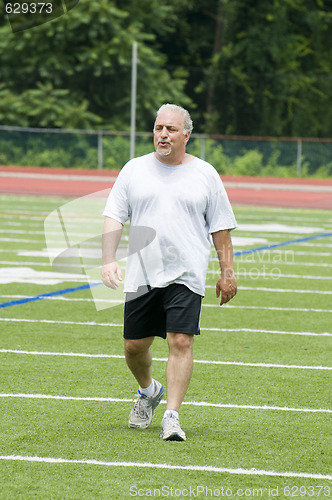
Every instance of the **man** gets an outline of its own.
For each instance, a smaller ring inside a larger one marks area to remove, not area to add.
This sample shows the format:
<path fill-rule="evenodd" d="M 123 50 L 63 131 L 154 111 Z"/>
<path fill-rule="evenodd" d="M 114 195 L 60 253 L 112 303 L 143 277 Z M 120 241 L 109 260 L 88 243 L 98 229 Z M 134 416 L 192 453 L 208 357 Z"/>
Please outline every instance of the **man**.
<path fill-rule="evenodd" d="M 187 153 L 186 148 L 193 126 L 188 111 L 175 105 L 165 104 L 158 111 L 154 127 L 154 140 L 155 152 L 129 161 L 122 169 L 111 192 L 104 211 L 105 220 L 103 235 L 103 263 L 102 276 L 104 284 L 115 289 L 122 278 L 121 268 L 114 257 L 120 240 L 123 224 L 130 218 L 129 252 L 125 280 L 126 299 L 124 313 L 125 358 L 128 366 L 139 384 L 138 397 L 129 416 L 129 428 L 145 428 L 150 425 L 153 413 L 163 396 L 164 389 L 161 383 L 152 379 L 151 369 L 152 359 L 150 348 L 155 336 L 167 338 L 169 354 L 166 372 L 167 390 L 167 407 L 162 422 L 161 437 L 165 440 L 185 441 L 186 437 L 180 426 L 178 412 L 187 390 L 192 375 L 193 359 L 192 349 L 194 336 L 199 334 L 199 319 L 211 246 L 210 233 L 219 258 L 221 273 L 216 286 L 216 297 L 221 296 L 220 305 L 229 301 L 237 293 L 237 285 L 233 270 L 232 245 L 229 231 L 236 227 L 236 222 L 220 177 L 211 165 Z M 136 234 L 143 234 L 142 238 L 133 243 Z"/>

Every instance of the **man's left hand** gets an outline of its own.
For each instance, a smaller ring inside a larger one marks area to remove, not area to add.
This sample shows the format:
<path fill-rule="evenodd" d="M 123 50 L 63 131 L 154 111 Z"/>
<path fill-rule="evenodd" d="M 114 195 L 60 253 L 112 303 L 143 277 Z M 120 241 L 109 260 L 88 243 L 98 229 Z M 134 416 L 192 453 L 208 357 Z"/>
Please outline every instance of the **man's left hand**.
<path fill-rule="evenodd" d="M 221 296 L 220 306 L 228 302 L 236 295 L 237 291 L 237 282 L 233 271 L 229 271 L 222 274 L 218 280 L 216 286 L 216 297 Z"/>

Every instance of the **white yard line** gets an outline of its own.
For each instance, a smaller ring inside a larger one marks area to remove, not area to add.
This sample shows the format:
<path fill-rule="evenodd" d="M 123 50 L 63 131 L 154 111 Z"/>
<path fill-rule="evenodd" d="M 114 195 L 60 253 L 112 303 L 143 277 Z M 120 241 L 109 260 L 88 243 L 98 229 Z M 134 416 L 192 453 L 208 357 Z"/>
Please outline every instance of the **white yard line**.
<path fill-rule="evenodd" d="M 315 294 L 323 294 L 331 295 L 332 291 L 325 291 L 319 290 L 305 289 L 307 290 L 301 289 L 288 289 L 278 288 L 258 287 L 254 287 L 240 286 L 239 285 L 238 290 L 243 291 L 260 291 L 267 292 L 288 293 L 297 293 L 304 294 L 302 293 Z M 210 289 L 216 289 L 215 285 L 206 285 L 205 288 Z"/>
<path fill-rule="evenodd" d="M 325 242 L 319 243 L 313 243 L 303 242 L 298 244 L 302 247 L 313 247 L 317 248 L 322 247 L 325 249 L 328 248 L 332 248 L 332 244 L 324 243 Z M 326 237 L 325 240 L 326 242 Z"/>
<path fill-rule="evenodd" d="M 279 472 L 272 470 L 262 470 L 253 468 L 249 469 L 239 468 L 230 468 L 211 466 L 189 465 L 178 465 L 161 463 L 141 462 L 125 462 L 103 461 L 92 459 L 70 459 L 34 456 L 10 455 L 0 455 L 0 460 L 32 462 L 59 464 L 69 464 L 94 465 L 112 467 L 127 467 L 157 469 L 193 471 L 204 472 L 221 473 L 241 475 L 264 476 L 268 476 L 294 478 L 300 478 L 326 480 L 332 480 L 332 475 L 303 472 Z M 189 490 L 184 487 L 183 492 L 187 495 Z"/>
<path fill-rule="evenodd" d="M 283 364 L 261 363 L 251 363 L 227 361 L 211 360 L 198 360 L 194 359 L 194 363 L 198 364 L 219 365 L 226 365 L 247 367 L 274 368 L 282 369 L 280 368 L 307 370 L 332 370 L 332 367 L 324 366 L 287 365 Z M 8 349 L 0 349 L 0 353 L 7 354 L 18 354 L 38 356 L 52 356 L 75 357 L 91 358 L 114 359 L 125 359 L 125 355 L 107 354 L 94 354 L 82 353 L 64 352 L 32 351 Z M 153 358 L 153 361 L 158 362 L 167 362 L 167 358 Z"/>
<path fill-rule="evenodd" d="M 245 272 L 241 272 L 237 271 L 235 275 L 240 276 L 250 277 L 256 279 L 259 277 L 268 277 L 269 279 L 274 278 L 272 279 L 287 278 L 303 279 L 312 280 L 332 280 L 332 276 L 323 276 L 315 275 L 317 276 L 309 275 L 283 274 L 279 272 L 278 264 L 275 264 L 273 268 L 271 268 L 270 272 L 265 272 L 260 270 L 259 267 L 249 269 Z M 208 270 L 207 273 L 214 275 L 220 275 L 220 270 L 212 271 L 214 270 Z"/>
<path fill-rule="evenodd" d="M 251 266 L 256 265 L 254 266 L 262 265 L 266 266 L 268 265 L 276 267 L 289 266 L 314 267 L 332 268 L 332 264 L 326 263 L 308 262 L 294 261 L 279 261 L 273 262 L 273 258 L 264 260 L 264 255 L 261 259 L 249 260 L 256 254 L 251 254 L 247 255 L 243 255 L 235 258 L 234 267 L 239 266 L 246 264 Z M 216 258 L 212 261 L 216 263 Z"/>
<path fill-rule="evenodd" d="M 223 306 L 223 309 L 240 309 L 263 310 L 278 311 L 301 312 L 305 312 L 332 313 L 332 310 L 328 309 L 301 308 L 290 308 L 267 306 L 253 306 L 231 305 L 227 304 Z M 73 298 L 54 296 L 56 297 L 44 297 L 40 300 L 48 300 L 68 302 L 80 302 L 95 303 L 93 302 L 102 303 L 111 303 L 124 304 L 125 300 L 98 299 L 88 298 Z M 201 307 L 214 308 L 220 308 L 220 304 L 213 304 L 203 303 Z M 28 298 L 27 296 L 13 295 L 0 295 L 0 297 L 17 298 Z"/>
<path fill-rule="evenodd" d="M 238 309 L 261 310 L 278 311 L 301 312 L 305 312 L 332 313 L 332 310 L 326 309 L 301 308 L 285 308 L 281 307 L 263 306 L 249 306 L 233 305 L 225 304 L 222 309 Z M 219 308 L 221 306 L 218 304 L 201 304 L 205 307 Z"/>
<path fill-rule="evenodd" d="M 330 257 L 332 256 L 332 252 L 317 252 L 301 251 L 285 250 L 279 249 L 281 250 L 276 249 L 272 249 L 271 252 L 274 253 L 280 254 L 285 253 L 289 255 L 293 255 L 310 256 L 319 256 Z"/>
<path fill-rule="evenodd" d="M 19 238 L 0 238 L 0 242 L 20 243 L 35 243 L 33 244 L 41 243 L 41 240 L 35 240 Z"/>
<path fill-rule="evenodd" d="M 317 333 L 311 332 L 305 332 L 283 331 L 276 330 L 256 329 L 242 328 L 234 329 L 230 329 L 208 328 L 202 328 L 201 326 L 201 330 L 205 331 L 228 332 L 261 333 L 281 334 L 288 335 L 314 336 L 325 337 L 331 337 L 332 333 L 328 332 Z"/>
<path fill-rule="evenodd" d="M 48 267 L 52 269 L 50 262 L 39 262 L 23 261 L 23 260 L 18 262 L 14 261 L 0 261 L 0 265 L 5 266 L 19 266 L 24 267 L 28 265 L 33 266 Z M 78 267 L 82 268 L 82 264 L 81 266 L 70 264 L 69 262 L 68 267 Z M 6 251 L 9 252 L 9 250 Z"/>
<path fill-rule="evenodd" d="M 233 329 L 211 328 L 207 328 L 201 327 L 200 329 L 203 331 L 230 332 L 265 333 L 308 336 L 328 337 L 332 336 L 332 333 L 326 332 L 314 333 L 316 332 L 305 332 L 287 331 L 271 330 L 259 329 L 239 328 Z M 123 324 L 109 323 L 85 322 L 61 321 L 41 319 L 11 318 L 0 318 L 0 321 L 7 322 L 20 322 L 48 324 L 56 324 L 84 326 L 91 326 L 114 327 L 123 327 Z"/>
<path fill-rule="evenodd" d="M 312 294 L 332 295 L 332 291 L 317 290 L 311 289 L 291 289 L 277 288 L 259 287 L 255 287 L 239 286 L 238 289 L 240 291 L 261 291 L 265 292 L 286 293 Z M 74 298 L 62 297 L 46 297 L 46 299 L 51 300 L 76 301 L 97 301 L 104 302 L 107 300 L 101 299 Z M 26 295 L 17 295 L 1 294 L 0 297 L 15 298 L 28 298 L 32 296 Z M 215 289 L 215 285 L 206 285 L 206 289 Z M 122 300 L 118 300 L 115 302 L 123 302 Z"/>
<path fill-rule="evenodd" d="M 332 264 L 325 263 L 305 262 L 276 262 L 260 259 L 252 261 L 240 257 L 240 258 L 235 261 L 234 265 L 235 269 L 240 266 L 244 264 L 250 266 L 257 265 L 268 266 L 266 265 L 275 266 L 272 268 L 278 267 L 278 269 L 283 266 L 290 266 L 313 267 L 332 268 Z M 19 261 L 0 261 L 0 265 L 6 265 L 25 266 L 27 265 L 44 266 L 46 265 L 51 266 L 50 262 L 40 262 L 36 261 L 34 262 L 21 260 Z M 216 259 L 213 259 L 213 263 L 217 263 Z M 45 259 L 49 259 L 47 255 L 45 255 Z M 96 259 L 100 257 L 97 254 Z M 255 270 L 258 270 L 258 267 L 255 267 Z M 73 266 L 73 265 L 69 263 L 69 266 Z M 11 251 L 5 250 L 9 253 Z M 94 258 L 93 256 L 90 258 Z"/>
<path fill-rule="evenodd" d="M 296 408 L 281 406 L 257 405 L 248 405 L 230 404 L 212 403 L 201 401 L 202 402 L 184 401 L 181 405 L 193 406 L 235 409 L 263 410 L 278 411 L 284 411 L 306 413 L 332 413 L 332 410 L 324 408 Z M 45 399 L 66 401 L 64 400 L 73 401 L 91 401 L 102 402 L 125 403 L 131 403 L 134 401 L 128 398 L 84 397 L 63 396 L 55 395 L 36 394 L 14 393 L 0 393 L 0 398 L 12 398 L 35 399 Z M 166 404 L 165 400 L 160 403 Z"/>

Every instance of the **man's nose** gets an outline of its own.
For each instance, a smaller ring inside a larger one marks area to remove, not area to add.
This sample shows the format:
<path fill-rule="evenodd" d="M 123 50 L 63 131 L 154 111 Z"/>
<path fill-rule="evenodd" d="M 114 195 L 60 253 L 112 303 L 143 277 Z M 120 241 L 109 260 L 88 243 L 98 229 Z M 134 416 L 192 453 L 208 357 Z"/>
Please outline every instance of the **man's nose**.
<path fill-rule="evenodd" d="M 162 129 L 161 134 L 162 137 L 167 137 L 168 135 L 168 131 L 166 126 L 165 125 Z"/>

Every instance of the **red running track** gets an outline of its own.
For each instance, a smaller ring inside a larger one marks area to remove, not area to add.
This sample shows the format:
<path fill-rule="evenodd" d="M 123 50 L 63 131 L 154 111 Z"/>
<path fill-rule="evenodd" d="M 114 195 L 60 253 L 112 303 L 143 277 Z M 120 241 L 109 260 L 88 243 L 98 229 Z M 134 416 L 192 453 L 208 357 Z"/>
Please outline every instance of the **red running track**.
<path fill-rule="evenodd" d="M 235 205 L 246 205 L 326 209 L 332 210 L 332 179 L 325 180 L 315 179 L 297 179 L 266 177 L 222 176 L 230 201 Z M 33 167 L 22 167 L 0 166 L 0 193 L 22 195 L 57 196 L 73 198 L 105 190 L 110 190 L 119 171 L 105 171 Z"/>

